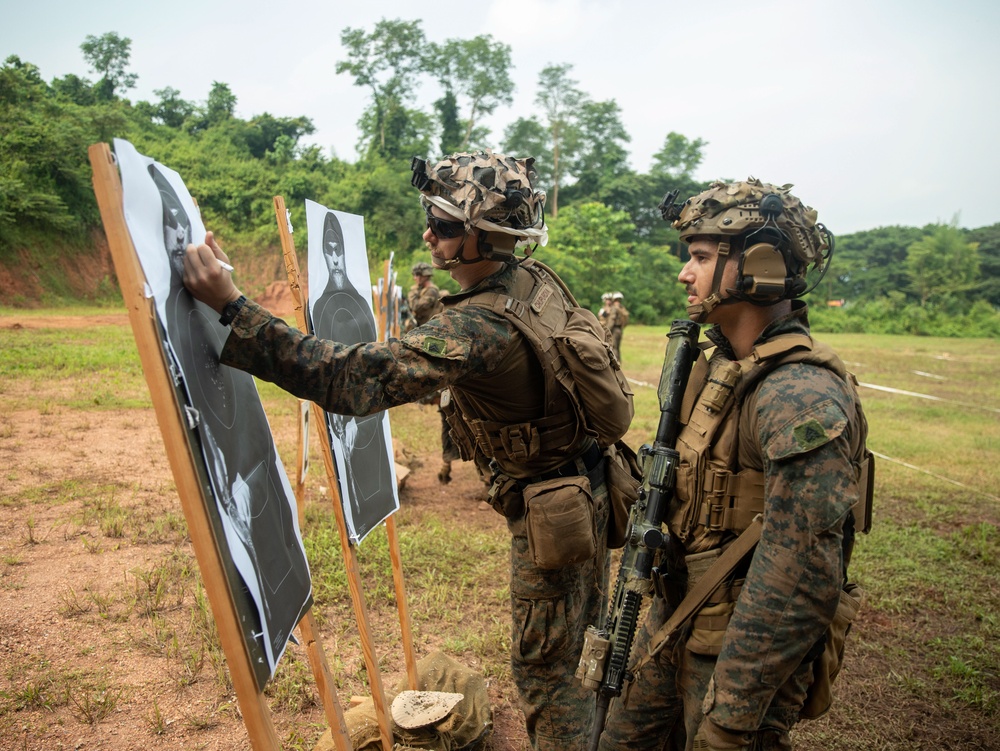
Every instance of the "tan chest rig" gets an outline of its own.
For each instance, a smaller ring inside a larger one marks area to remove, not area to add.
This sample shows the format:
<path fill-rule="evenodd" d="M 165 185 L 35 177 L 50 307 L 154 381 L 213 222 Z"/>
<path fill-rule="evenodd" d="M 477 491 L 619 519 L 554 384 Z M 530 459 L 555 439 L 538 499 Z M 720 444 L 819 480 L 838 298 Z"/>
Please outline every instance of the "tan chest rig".
<path fill-rule="evenodd" d="M 718 353 L 707 360 L 704 354 L 697 360 L 690 377 L 680 416 L 683 426 L 676 444 L 679 455 L 675 498 L 665 526 L 683 544 L 686 573 L 686 592 L 690 592 L 727 546 L 764 510 L 765 486 L 763 462 L 747 436 L 740 437 L 740 415 L 745 396 L 764 375 L 786 363 L 803 362 L 827 368 L 851 385 L 856 397 L 856 381 L 831 348 L 803 334 L 781 335 L 755 348 L 749 357 L 735 362 Z M 742 572 L 737 570 L 715 589 L 709 601 L 694 615 L 686 642 L 687 649 L 700 655 L 719 655 L 725 632 L 743 584 Z M 859 507 L 854 510 L 860 517 L 860 530 L 867 531 L 870 521 L 872 475 L 865 441 L 868 427 L 858 399 L 854 398 L 860 428 L 852 446 L 860 493 Z"/>
<path fill-rule="evenodd" d="M 682 541 L 687 553 L 699 553 L 716 547 L 726 539 L 743 531 L 764 507 L 764 479 L 762 462 L 754 451 L 740 450 L 739 422 L 743 398 L 761 377 L 783 364 L 803 362 L 827 368 L 856 388 L 856 381 L 831 348 L 805 335 L 790 334 L 777 337 L 755 348 L 749 357 L 735 362 L 718 353 L 709 360 L 703 355 L 697 360 L 691 375 L 681 412 L 682 429 L 676 442 L 680 458 L 677 475 L 675 503 L 666 521 L 671 533 Z M 855 399 L 862 430 L 856 446 L 852 446 L 860 479 L 865 461 L 864 440 L 868 425 Z M 862 487 L 862 498 L 867 497 L 866 489 Z"/>

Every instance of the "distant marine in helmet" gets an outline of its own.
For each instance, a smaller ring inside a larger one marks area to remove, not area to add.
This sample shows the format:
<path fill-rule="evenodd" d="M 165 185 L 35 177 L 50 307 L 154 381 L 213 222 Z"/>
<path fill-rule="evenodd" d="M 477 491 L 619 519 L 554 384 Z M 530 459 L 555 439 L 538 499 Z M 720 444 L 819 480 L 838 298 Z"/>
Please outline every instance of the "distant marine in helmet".
<path fill-rule="evenodd" d="M 611 292 L 611 302 L 610 329 L 613 350 L 621 363 L 621 345 L 623 334 L 623 329 L 628 325 L 630 314 L 624 303 L 624 296 L 621 291 Z"/>

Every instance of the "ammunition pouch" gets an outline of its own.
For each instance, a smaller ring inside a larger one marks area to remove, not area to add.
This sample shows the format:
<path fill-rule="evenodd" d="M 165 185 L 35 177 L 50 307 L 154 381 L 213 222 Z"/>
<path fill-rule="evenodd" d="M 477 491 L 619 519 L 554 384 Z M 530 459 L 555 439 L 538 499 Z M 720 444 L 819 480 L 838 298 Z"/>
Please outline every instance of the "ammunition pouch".
<path fill-rule="evenodd" d="M 476 447 L 476 438 L 463 417 L 454 398 L 449 389 L 444 389 L 440 394 L 439 408 L 446 420 L 452 441 L 459 451 L 461 459 L 466 462 L 474 459 Z"/>
<path fill-rule="evenodd" d="M 691 621 L 689 634 L 686 643 L 686 648 L 696 654 L 708 656 L 718 656 L 721 651 L 722 643 L 743 584 L 743 578 L 723 582 L 713 591 L 708 600 L 694 615 Z M 689 593 L 715 561 L 721 556 L 723 550 L 719 548 L 686 556 L 687 578 L 686 588 Z"/>
<path fill-rule="evenodd" d="M 505 474 L 498 473 L 494 475 L 492 484 L 488 492 L 487 499 L 495 511 L 508 519 L 519 518 L 524 512 L 524 502 L 521 483 Z"/>
<path fill-rule="evenodd" d="M 535 565 L 542 569 L 557 569 L 583 562 L 594 557 L 597 553 L 596 526 L 595 513 L 590 481 L 587 476 L 558 477 L 527 485 L 522 490 L 529 556 Z"/>

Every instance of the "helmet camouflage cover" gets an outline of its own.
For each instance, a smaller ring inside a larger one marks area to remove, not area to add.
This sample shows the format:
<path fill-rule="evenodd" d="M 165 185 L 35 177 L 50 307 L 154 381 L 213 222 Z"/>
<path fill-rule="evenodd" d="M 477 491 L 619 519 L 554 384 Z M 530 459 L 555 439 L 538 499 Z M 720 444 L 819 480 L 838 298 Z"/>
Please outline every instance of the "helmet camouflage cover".
<path fill-rule="evenodd" d="M 418 262 L 412 266 L 411 273 L 414 276 L 433 276 L 433 269 L 429 263 L 423 262 Z"/>
<path fill-rule="evenodd" d="M 768 225 L 768 214 L 775 215 L 774 222 L 787 239 L 790 265 L 789 272 L 796 276 L 803 276 L 810 265 L 821 267 L 829 255 L 831 235 L 825 226 L 817 222 L 817 210 L 807 206 L 790 192 L 791 184 L 775 186 L 751 177 L 746 181 L 731 183 L 715 182 L 705 191 L 689 199 L 681 206 L 672 226 L 678 230 L 684 242 L 697 235 L 732 237 L 748 235 Z M 767 195 L 773 195 L 780 199 L 780 214 L 776 202 L 772 199 L 774 211 L 761 211 L 761 202 Z"/>
<path fill-rule="evenodd" d="M 533 158 L 514 158 L 484 150 L 479 152 L 457 153 L 433 164 L 415 157 L 411 164 L 413 185 L 421 191 L 423 205 L 432 204 L 464 223 L 468 231 L 473 227 L 516 236 L 521 244 L 535 243 L 543 245 L 547 242 L 547 229 L 544 223 L 543 207 L 546 193 L 533 189 L 533 182 L 537 177 Z"/>

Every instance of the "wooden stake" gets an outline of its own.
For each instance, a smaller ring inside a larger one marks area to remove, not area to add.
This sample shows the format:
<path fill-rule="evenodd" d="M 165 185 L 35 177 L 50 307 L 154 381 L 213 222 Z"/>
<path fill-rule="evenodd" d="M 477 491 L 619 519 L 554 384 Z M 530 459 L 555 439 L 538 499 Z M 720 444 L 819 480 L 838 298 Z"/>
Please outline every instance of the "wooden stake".
<path fill-rule="evenodd" d="M 390 515 L 385 521 L 395 589 L 408 682 L 410 690 L 419 690 L 419 681 L 412 638 L 412 632 L 405 591 L 405 587 L 399 545 L 394 517 Z M 399 335 L 398 318 L 392 314 L 395 301 L 395 286 L 392 273 L 392 265 L 390 260 L 385 260 L 381 294 L 376 300 L 376 307 L 379 311 L 380 330 L 383 342 Z"/>
<path fill-rule="evenodd" d="M 326 415 L 324 409 L 313 403 L 313 416 L 325 465 L 331 499 L 342 548 L 350 593 L 354 610 L 380 732 L 380 737 L 384 751 L 392 751 L 393 740 L 380 673 L 371 638 L 371 628 L 366 605 L 361 587 L 361 580 L 355 549 L 351 546 L 338 487 L 336 469 L 326 425 Z M 297 324 L 301 331 L 309 332 L 305 297 L 301 289 L 298 263 L 290 231 L 283 197 L 277 195 L 273 200 L 290 288 L 293 298 Z"/>
<path fill-rule="evenodd" d="M 309 409 L 305 400 L 298 400 L 299 409 L 297 423 L 298 428 L 297 435 L 297 453 L 296 457 L 294 490 L 298 514 L 298 518 L 300 530 L 304 528 L 305 522 L 305 474 L 304 470 L 307 466 L 308 460 Z"/>
<path fill-rule="evenodd" d="M 141 362 L 201 574 L 251 745 L 255 751 L 281 749 L 267 705 L 257 686 L 237 612 L 226 578 L 222 556 L 214 534 L 208 509 L 213 500 L 206 495 L 195 465 L 195 454 L 184 426 L 182 411 L 168 367 L 158 326 L 154 299 L 145 295 L 146 280 L 125 222 L 121 181 L 109 146 L 103 142 L 89 146 L 88 153 L 93 172 L 93 185 L 123 298 L 137 345 Z"/>

